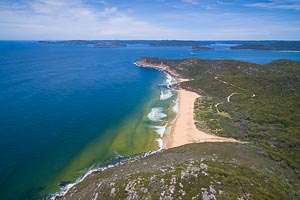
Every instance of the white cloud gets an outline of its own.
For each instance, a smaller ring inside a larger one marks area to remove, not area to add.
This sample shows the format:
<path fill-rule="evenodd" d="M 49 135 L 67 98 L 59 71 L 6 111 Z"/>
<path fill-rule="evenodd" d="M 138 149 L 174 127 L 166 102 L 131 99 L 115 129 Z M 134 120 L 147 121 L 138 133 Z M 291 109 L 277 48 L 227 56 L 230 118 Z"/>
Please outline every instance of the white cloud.
<path fill-rule="evenodd" d="M 101 12 L 100 13 L 101 16 L 105 16 L 117 13 L 118 10 L 117 7 L 107 7 Z"/>
<path fill-rule="evenodd" d="M 188 3 L 194 5 L 198 5 L 199 4 L 198 0 L 182 0 L 183 2 Z"/>
<path fill-rule="evenodd" d="M 87 4 L 80 0 L 34 0 L 27 3 L 20 3 L 5 1 L 0 1 L 0 39 L 58 40 L 77 39 L 190 39 L 195 40 L 208 39 L 282 39 L 282 35 L 290 39 L 299 39 L 299 23 L 297 20 L 286 22 L 287 21 L 274 19 L 274 15 L 254 15 L 246 13 L 232 12 L 218 12 L 202 9 L 205 5 L 202 0 L 197 7 L 201 12 L 175 8 L 175 12 L 168 12 L 156 13 L 150 16 L 145 16 L 143 10 L 139 11 L 115 5 L 101 3 L 99 0 L 93 0 L 93 4 Z M 184 3 L 186 7 L 190 7 L 191 4 Z M 291 27 L 297 27 L 298 29 L 291 29 Z M 217 4 L 222 4 L 220 0 Z"/>
<path fill-rule="evenodd" d="M 251 7 L 263 8 L 270 9 L 287 9 L 300 10 L 300 1 L 298 0 L 270 0 L 272 1 L 264 2 L 260 2 L 248 4 L 246 4 L 246 6 Z"/>
<path fill-rule="evenodd" d="M 1 28 L 0 37 L 2 39 L 80 39 L 132 39 L 155 38 L 159 39 L 163 35 L 171 36 L 172 31 L 160 26 L 143 21 L 129 15 L 134 11 L 119 11 L 117 7 L 105 7 L 101 8 L 89 7 L 79 0 L 69 0 L 65 1 L 53 0 L 36 0 L 26 5 L 28 6 L 23 9 L 17 10 L 10 6 L 0 4 L 0 30 Z"/>

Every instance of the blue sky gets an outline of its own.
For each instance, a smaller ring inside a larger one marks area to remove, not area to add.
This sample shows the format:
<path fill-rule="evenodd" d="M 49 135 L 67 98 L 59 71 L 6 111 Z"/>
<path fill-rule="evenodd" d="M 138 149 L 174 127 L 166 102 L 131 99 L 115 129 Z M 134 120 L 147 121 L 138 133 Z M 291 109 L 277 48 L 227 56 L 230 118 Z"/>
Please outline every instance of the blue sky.
<path fill-rule="evenodd" d="M 275 39 L 280 40 L 300 40 L 300 0 L 268 0 L 264 1 L 250 0 L 233 0 L 231 1 L 219 0 L 125 0 L 0 0 L 0 39 L 5 40 L 38 40 L 93 39 L 173 39 L 196 40 L 271 40 Z"/>

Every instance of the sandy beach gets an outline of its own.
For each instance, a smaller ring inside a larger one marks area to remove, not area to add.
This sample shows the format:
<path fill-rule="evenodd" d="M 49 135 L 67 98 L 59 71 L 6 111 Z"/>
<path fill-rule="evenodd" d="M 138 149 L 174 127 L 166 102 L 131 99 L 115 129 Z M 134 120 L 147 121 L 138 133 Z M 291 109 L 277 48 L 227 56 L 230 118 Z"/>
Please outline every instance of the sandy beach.
<path fill-rule="evenodd" d="M 205 142 L 236 142 L 240 143 L 241 142 L 231 138 L 220 137 L 210 134 L 206 133 L 197 129 L 194 120 L 194 103 L 197 98 L 202 96 L 194 92 L 181 89 L 177 89 L 179 101 L 178 102 L 178 115 L 171 130 L 170 137 L 166 143 L 166 149 L 171 148 L 179 146 L 190 143 Z M 147 63 L 147 61 L 143 59 L 135 63 L 142 67 L 153 68 L 164 72 L 169 74 L 178 81 L 176 83 L 186 82 L 191 80 L 182 77 L 172 70 L 166 65 L 162 63 L 156 64 Z"/>
<path fill-rule="evenodd" d="M 194 103 L 196 99 L 201 96 L 196 93 L 181 89 L 177 90 L 178 94 L 179 102 L 179 113 L 175 122 L 173 128 L 171 132 L 170 141 L 167 146 L 167 148 L 171 148 L 179 146 L 190 143 L 201 142 L 238 142 L 237 140 L 229 138 L 220 137 L 206 133 L 197 129 L 194 122 Z"/>

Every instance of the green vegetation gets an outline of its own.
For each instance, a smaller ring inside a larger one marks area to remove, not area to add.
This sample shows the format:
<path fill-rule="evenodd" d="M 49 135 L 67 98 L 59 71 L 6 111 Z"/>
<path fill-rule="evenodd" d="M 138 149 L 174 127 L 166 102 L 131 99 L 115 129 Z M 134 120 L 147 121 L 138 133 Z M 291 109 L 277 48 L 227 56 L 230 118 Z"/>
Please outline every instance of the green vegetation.
<path fill-rule="evenodd" d="M 70 190 L 63 199 L 92 199 L 96 197 L 100 199 L 160 199 L 284 199 L 300 199 L 300 112 L 300 62 L 285 60 L 277 60 L 264 65 L 231 60 L 204 60 L 196 58 L 177 60 L 168 60 L 143 57 L 142 61 L 150 66 L 168 66 L 166 71 L 174 72 L 181 77 L 191 79 L 176 86 L 197 92 L 203 96 L 197 99 L 194 106 L 196 125 L 199 129 L 221 136 L 234 138 L 249 143 L 244 144 L 224 143 L 206 143 L 192 144 L 167 150 L 145 158 L 94 174 Z"/>
<path fill-rule="evenodd" d="M 300 188 L 299 174 L 300 168 L 300 104 L 299 100 L 300 96 L 300 63 L 295 61 L 285 60 L 277 60 L 264 65 L 231 60 L 204 60 L 196 58 L 177 60 L 161 60 L 150 58 L 143 58 L 149 63 L 162 63 L 170 67 L 169 69 L 184 77 L 194 79 L 191 81 L 183 82 L 180 87 L 197 92 L 204 96 L 195 102 L 195 115 L 196 125 L 199 129 L 208 131 L 219 136 L 230 137 L 243 141 L 249 142 L 254 145 L 261 148 L 264 156 L 280 165 L 285 169 L 289 169 L 290 173 L 285 174 L 280 178 L 284 180 L 288 179 L 290 184 L 296 188 Z M 230 98 L 228 103 L 228 98 L 231 94 Z"/>
<path fill-rule="evenodd" d="M 108 169 L 102 172 L 93 174 L 70 190 L 62 199 L 216 199 L 271 199 L 290 199 L 291 195 L 281 188 L 288 188 L 288 183 L 279 179 L 275 174 L 279 166 L 262 157 L 256 152 L 260 150 L 246 145 L 223 143 L 201 143 L 199 144 L 192 144 L 167 150 L 140 160 L 130 161 L 123 165 Z"/>
<path fill-rule="evenodd" d="M 246 43 L 239 45 L 231 47 L 231 49 L 245 49 L 262 50 L 273 50 L 277 51 L 281 50 L 300 51 L 300 41 L 259 41 L 257 42 L 252 42 Z"/>

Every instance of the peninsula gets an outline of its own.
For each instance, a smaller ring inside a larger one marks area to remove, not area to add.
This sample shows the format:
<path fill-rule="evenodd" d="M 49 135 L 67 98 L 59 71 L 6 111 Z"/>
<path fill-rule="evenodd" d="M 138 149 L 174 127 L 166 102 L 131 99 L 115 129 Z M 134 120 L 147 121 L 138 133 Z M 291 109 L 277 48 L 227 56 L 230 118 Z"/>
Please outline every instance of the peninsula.
<path fill-rule="evenodd" d="M 95 47 L 102 48 L 114 48 L 123 47 L 127 47 L 127 46 L 126 44 L 118 43 L 97 43 L 93 46 Z"/>
<path fill-rule="evenodd" d="M 232 46 L 231 49 L 238 50 L 242 49 L 249 50 L 262 50 L 281 51 L 300 51 L 300 41 L 258 41 L 254 42 L 247 42 L 236 46 Z"/>
<path fill-rule="evenodd" d="M 130 160 L 121 165 L 99 172 L 93 173 L 81 182 L 70 189 L 64 196 L 58 197 L 60 199 L 160 199 L 300 199 L 300 194 L 298 188 L 300 187 L 299 174 L 300 169 L 299 154 L 300 134 L 299 130 L 300 118 L 299 110 L 300 86 L 300 62 L 288 60 L 277 60 L 263 65 L 232 60 L 204 60 L 196 58 L 173 60 L 144 57 L 139 60 L 137 64 L 166 72 L 182 81 L 173 87 L 179 90 L 188 92 L 191 97 L 181 93 L 179 97 L 187 103 L 185 108 L 188 124 L 197 126 L 196 136 L 201 135 L 200 131 L 213 137 L 220 137 L 224 142 L 209 142 L 188 144 L 168 149 L 138 160 Z M 182 143 L 198 142 L 202 140 L 192 140 L 186 142 L 184 132 L 190 134 L 195 130 L 187 129 L 178 131 L 183 135 Z M 190 108 L 193 108 L 194 117 L 191 117 Z M 181 114 L 185 111 L 180 111 L 178 121 Z"/>
<path fill-rule="evenodd" d="M 220 137 L 210 134 L 206 133 L 196 128 L 194 118 L 194 104 L 197 99 L 202 97 L 195 92 L 184 89 L 180 87 L 181 82 L 190 81 L 190 80 L 183 77 L 163 62 L 160 63 L 150 58 L 141 58 L 136 64 L 141 67 L 152 68 L 162 71 L 169 74 L 177 79 L 178 84 L 174 86 L 176 90 L 177 89 L 179 101 L 179 115 L 176 120 L 173 128 L 171 134 L 170 143 L 166 146 L 169 148 L 180 146 L 186 144 L 197 142 L 240 142 L 236 140 L 231 138 Z"/>
<path fill-rule="evenodd" d="M 123 47 L 127 47 L 127 44 L 123 42 L 117 41 L 111 40 L 113 41 L 107 40 L 68 40 L 64 41 L 39 41 L 39 43 L 50 44 L 55 44 L 72 45 L 76 45 L 89 46 L 103 48 L 112 48 Z"/>
<path fill-rule="evenodd" d="M 215 49 L 207 46 L 192 46 L 192 50 L 213 50 Z"/>

